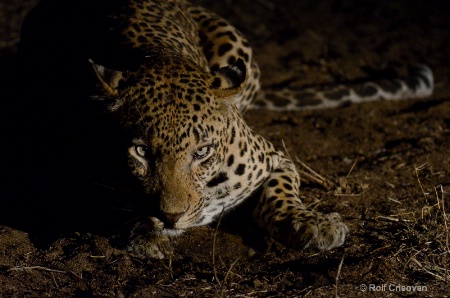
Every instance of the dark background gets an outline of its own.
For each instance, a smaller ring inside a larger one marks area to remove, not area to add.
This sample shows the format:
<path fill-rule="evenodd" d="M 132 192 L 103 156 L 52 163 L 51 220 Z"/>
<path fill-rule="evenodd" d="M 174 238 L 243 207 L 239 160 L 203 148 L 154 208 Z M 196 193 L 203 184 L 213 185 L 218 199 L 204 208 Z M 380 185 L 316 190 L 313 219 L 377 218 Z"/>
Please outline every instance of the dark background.
<path fill-rule="evenodd" d="M 303 174 L 302 197 L 311 207 L 324 212 L 338 211 L 342 214 L 351 231 L 351 237 L 342 248 L 323 253 L 291 250 L 272 242 L 251 225 L 241 225 L 246 217 L 241 214 L 227 216 L 215 234 L 216 225 L 192 229 L 176 240 L 175 254 L 172 260 L 146 261 L 132 257 L 112 239 L 109 230 L 123 212 L 97 213 L 99 207 L 89 200 L 72 202 L 78 212 L 70 212 L 64 199 L 83 196 L 86 190 L 76 186 L 60 188 L 54 180 L 38 186 L 61 195 L 61 202 L 56 202 L 47 210 L 42 210 L 41 197 L 33 194 L 36 186 L 21 178 L 37 175 L 7 158 L 11 152 L 19 152 L 29 158 L 36 154 L 23 128 L 21 115 L 9 114 L 6 108 L 14 93 L 28 88 L 26 84 L 10 85 L 10 79 L 15 70 L 14 59 L 22 18 L 37 1 L 4 1 L 0 3 L 0 88 L 2 120 L 2 180 L 0 231 L 0 295 L 65 296 L 72 295 L 165 297 L 188 296 L 244 296 L 249 297 L 284 296 L 349 296 L 441 296 L 449 293 L 448 259 L 448 219 L 441 210 L 450 214 L 447 196 L 450 189 L 450 91 L 450 10 L 448 1 L 360 1 L 354 0 L 328 1 L 198 1 L 230 20 L 249 38 L 261 68 L 263 88 L 317 86 L 333 83 L 345 83 L 398 73 L 404 76 L 409 65 L 424 62 L 434 70 L 436 88 L 432 98 L 394 102 L 376 102 L 329 110 L 279 113 L 267 111 L 249 111 L 244 117 L 253 128 L 280 148 L 284 146 L 293 159 L 302 161 L 334 184 L 327 189 L 310 180 Z M 361 293 L 360 284 L 382 285 L 386 283 L 409 286 L 419 285 L 428 287 L 426 292 L 391 292 Z M 22 142 L 16 144 L 9 142 L 11 135 Z M 111 198 L 123 197 L 111 189 Z M 343 257 L 343 266 L 337 268 Z M 305 169 L 297 162 L 299 170 Z M 68 8 L 76 2 L 68 2 Z"/>

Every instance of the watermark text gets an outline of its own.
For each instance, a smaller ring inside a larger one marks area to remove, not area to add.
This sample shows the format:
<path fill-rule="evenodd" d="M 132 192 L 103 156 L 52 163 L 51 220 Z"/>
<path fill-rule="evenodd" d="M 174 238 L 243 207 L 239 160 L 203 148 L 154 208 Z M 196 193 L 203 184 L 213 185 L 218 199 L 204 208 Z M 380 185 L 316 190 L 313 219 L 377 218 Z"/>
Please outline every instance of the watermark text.
<path fill-rule="evenodd" d="M 383 284 L 361 284 L 359 288 L 361 291 L 366 292 L 364 291 L 373 292 L 424 292 L 428 291 L 427 286 L 421 285 L 413 285 L 391 284 L 385 283 Z"/>

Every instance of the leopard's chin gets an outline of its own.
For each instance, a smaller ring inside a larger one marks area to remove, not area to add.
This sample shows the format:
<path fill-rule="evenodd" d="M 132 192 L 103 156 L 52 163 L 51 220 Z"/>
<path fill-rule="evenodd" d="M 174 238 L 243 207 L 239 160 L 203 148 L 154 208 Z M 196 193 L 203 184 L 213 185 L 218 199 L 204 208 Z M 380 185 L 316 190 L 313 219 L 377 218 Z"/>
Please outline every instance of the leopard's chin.
<path fill-rule="evenodd" d="M 186 230 L 182 229 L 173 229 L 165 228 L 162 230 L 162 234 L 168 236 L 179 236 Z"/>

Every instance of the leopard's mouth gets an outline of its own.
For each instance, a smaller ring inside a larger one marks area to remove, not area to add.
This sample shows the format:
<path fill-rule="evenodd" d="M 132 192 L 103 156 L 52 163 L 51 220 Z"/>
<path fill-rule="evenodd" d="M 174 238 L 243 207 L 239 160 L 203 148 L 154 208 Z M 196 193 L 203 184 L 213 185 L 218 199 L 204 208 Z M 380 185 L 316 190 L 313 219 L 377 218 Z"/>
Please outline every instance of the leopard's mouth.
<path fill-rule="evenodd" d="M 187 212 L 175 219 L 168 217 L 167 214 L 161 216 L 160 221 L 164 230 L 167 235 L 177 235 L 181 233 L 186 229 L 195 226 L 200 225 L 196 223 L 203 221 L 202 220 L 200 214 L 193 216 Z"/>

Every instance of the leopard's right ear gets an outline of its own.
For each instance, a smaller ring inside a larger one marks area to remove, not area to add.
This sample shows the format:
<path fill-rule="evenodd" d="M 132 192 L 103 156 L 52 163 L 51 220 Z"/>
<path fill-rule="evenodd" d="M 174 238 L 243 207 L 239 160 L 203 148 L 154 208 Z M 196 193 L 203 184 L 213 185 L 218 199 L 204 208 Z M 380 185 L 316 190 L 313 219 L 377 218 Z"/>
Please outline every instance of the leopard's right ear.
<path fill-rule="evenodd" d="M 96 64 L 89 58 L 89 62 L 91 63 L 94 70 L 102 86 L 108 95 L 115 96 L 119 94 L 117 89 L 121 80 L 125 80 L 124 73 L 120 71 L 112 70 L 104 67 L 104 66 Z"/>

